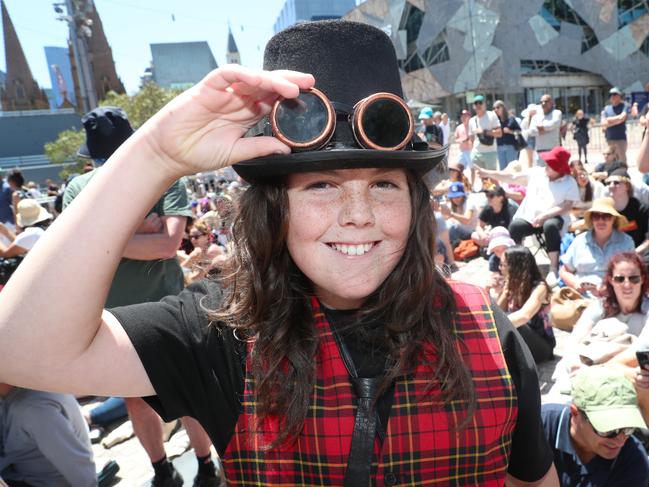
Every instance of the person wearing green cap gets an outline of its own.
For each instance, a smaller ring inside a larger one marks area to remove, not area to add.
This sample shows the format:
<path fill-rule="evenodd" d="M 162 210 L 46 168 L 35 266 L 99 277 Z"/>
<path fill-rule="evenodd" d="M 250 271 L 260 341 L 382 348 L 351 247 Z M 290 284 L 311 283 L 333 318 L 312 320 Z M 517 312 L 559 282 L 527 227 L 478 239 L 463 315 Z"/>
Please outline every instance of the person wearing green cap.
<path fill-rule="evenodd" d="M 554 462 L 562 485 L 578 487 L 623 486 L 649 486 L 649 462 L 645 449 L 635 437 L 631 436 L 635 429 L 647 427 L 637 404 L 636 392 L 633 385 L 620 370 L 604 366 L 595 366 L 580 370 L 572 380 L 572 401 L 571 405 L 555 404 L 543 404 L 542 417 L 546 435 L 554 454 Z"/>
<path fill-rule="evenodd" d="M 601 113 L 601 124 L 604 131 L 606 140 L 610 151 L 615 153 L 615 160 L 626 164 L 627 139 L 626 132 L 626 121 L 630 109 L 628 105 L 624 100 L 622 93 L 616 86 L 609 90 L 609 96 L 610 104 L 606 105 Z"/>

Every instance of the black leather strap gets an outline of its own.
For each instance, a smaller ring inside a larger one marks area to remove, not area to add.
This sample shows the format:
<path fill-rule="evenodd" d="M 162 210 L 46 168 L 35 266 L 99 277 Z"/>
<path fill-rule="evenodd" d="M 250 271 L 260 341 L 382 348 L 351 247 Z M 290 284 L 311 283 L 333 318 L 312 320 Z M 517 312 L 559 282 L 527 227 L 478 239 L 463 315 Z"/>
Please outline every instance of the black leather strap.
<path fill-rule="evenodd" d="M 379 376 L 368 378 L 359 378 L 352 358 L 342 338 L 334 330 L 334 335 L 344 363 L 350 376 L 350 380 L 357 398 L 357 408 L 353 433 L 344 482 L 344 487 L 366 487 L 371 485 L 371 473 L 374 445 L 377 432 L 378 415 L 372 404 L 384 376 Z"/>

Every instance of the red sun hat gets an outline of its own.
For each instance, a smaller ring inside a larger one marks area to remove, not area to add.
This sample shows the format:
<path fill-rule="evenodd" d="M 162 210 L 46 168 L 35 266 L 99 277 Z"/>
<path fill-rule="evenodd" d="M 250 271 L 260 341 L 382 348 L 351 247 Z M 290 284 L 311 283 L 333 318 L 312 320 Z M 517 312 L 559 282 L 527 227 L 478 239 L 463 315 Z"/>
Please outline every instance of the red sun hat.
<path fill-rule="evenodd" d="M 542 160 L 551 168 L 558 173 L 562 175 L 570 174 L 570 170 L 569 161 L 571 156 L 569 151 L 560 145 L 547 152 L 543 152 L 539 154 Z"/>

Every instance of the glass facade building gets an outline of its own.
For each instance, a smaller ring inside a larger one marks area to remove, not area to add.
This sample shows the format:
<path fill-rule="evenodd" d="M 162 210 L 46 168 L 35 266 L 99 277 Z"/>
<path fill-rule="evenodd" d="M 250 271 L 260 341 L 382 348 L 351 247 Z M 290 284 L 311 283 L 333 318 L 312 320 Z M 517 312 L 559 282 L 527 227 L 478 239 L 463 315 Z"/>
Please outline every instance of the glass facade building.
<path fill-rule="evenodd" d="M 368 0 L 349 13 L 346 18 L 375 25 L 390 35 L 395 47 L 402 71 L 402 81 L 407 98 L 426 103 L 437 103 L 454 116 L 467 106 L 475 93 L 484 94 L 489 102 L 501 98 L 510 106 L 520 110 L 530 103 L 537 102 L 543 93 L 551 93 L 558 108 L 572 114 L 580 107 L 590 114 L 598 114 L 608 99 L 608 88 L 618 86 L 627 96 L 634 92 L 641 92 L 649 81 L 649 0 L 454 0 Z"/>
<path fill-rule="evenodd" d="M 276 33 L 298 22 L 303 21 L 321 20 L 341 17 L 356 7 L 356 0 L 286 0 L 284 5 L 274 25 L 274 32 Z"/>

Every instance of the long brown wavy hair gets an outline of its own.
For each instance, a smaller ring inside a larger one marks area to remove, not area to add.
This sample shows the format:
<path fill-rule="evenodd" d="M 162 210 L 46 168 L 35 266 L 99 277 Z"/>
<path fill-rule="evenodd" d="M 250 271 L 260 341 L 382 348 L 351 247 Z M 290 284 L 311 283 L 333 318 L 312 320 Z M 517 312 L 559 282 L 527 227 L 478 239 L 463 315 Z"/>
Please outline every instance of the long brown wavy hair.
<path fill-rule="evenodd" d="M 284 180 L 254 184 L 242 195 L 233 228 L 234 252 L 230 262 L 231 268 L 222 274 L 222 285 L 226 298 L 221 309 L 214 313 L 212 318 L 234 328 L 237 338 L 254 340 L 250 361 L 258 419 L 276 415 L 284 420 L 280 435 L 269 448 L 296 438 L 301 429 L 307 413 L 315 377 L 315 358 L 318 346 L 309 299 L 313 292 L 311 283 L 297 267 L 289 254 L 286 244 L 289 214 L 288 198 Z M 433 343 L 437 353 L 429 390 L 437 383 L 441 388 L 441 400 L 458 401 L 466 406 L 456 426 L 461 429 L 470 421 L 475 409 L 475 392 L 470 372 L 462 360 L 453 326 L 455 302 L 452 290 L 434 266 L 434 219 L 430 208 L 428 188 L 418 175 L 407 173 L 411 198 L 412 220 L 405 250 L 395 268 L 377 290 L 367 297 L 358 315 L 358 322 L 369 320 L 384 324 L 383 348 L 388 350 L 390 364 L 379 393 L 386 391 L 395 379 L 411 373 L 418 364 L 418 352 L 423 342 Z"/>
<path fill-rule="evenodd" d="M 649 278 L 646 266 L 640 256 L 635 252 L 620 252 L 611 257 L 607 269 L 606 275 L 604 279 L 606 290 L 606 296 L 603 303 L 604 315 L 605 319 L 616 315 L 620 312 L 620 307 L 611 281 L 616 265 L 621 262 L 627 262 L 635 265 L 638 269 L 642 279 L 640 296 L 637 303 L 635 311 L 640 311 L 642 305 L 643 297 L 646 296 L 649 290 Z"/>

